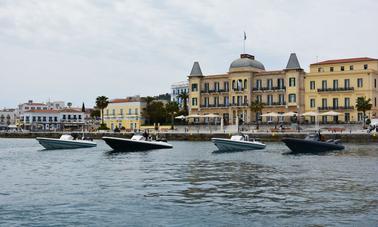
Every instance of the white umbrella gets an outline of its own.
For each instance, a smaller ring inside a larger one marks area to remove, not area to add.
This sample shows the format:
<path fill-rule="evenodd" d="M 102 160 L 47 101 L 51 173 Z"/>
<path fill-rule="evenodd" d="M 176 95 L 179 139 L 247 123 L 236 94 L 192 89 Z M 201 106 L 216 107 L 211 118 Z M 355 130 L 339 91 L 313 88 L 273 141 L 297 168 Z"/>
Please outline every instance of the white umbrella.
<path fill-rule="evenodd" d="M 182 120 L 187 118 L 183 115 L 181 115 L 174 118 L 177 119 L 181 119 Z"/>
<path fill-rule="evenodd" d="M 317 112 L 306 112 L 301 115 L 303 116 L 317 116 L 320 114 Z"/>
<path fill-rule="evenodd" d="M 341 114 L 341 113 L 333 111 L 327 111 L 329 112 L 325 112 L 319 115 L 323 116 L 337 116 Z"/>
<path fill-rule="evenodd" d="M 281 115 L 275 112 L 271 112 L 269 113 L 268 113 L 260 115 L 260 116 L 265 117 L 276 117 L 281 116 Z"/>
<path fill-rule="evenodd" d="M 294 112 L 286 112 L 288 113 L 284 113 L 280 116 L 289 116 L 290 117 L 295 116 L 298 114 Z"/>
<path fill-rule="evenodd" d="M 209 114 L 207 115 L 203 115 L 203 117 L 212 118 L 220 118 L 220 116 L 215 114 Z"/>
<path fill-rule="evenodd" d="M 196 114 L 192 114 L 194 115 L 189 115 L 185 118 L 199 118 L 203 116 Z"/>

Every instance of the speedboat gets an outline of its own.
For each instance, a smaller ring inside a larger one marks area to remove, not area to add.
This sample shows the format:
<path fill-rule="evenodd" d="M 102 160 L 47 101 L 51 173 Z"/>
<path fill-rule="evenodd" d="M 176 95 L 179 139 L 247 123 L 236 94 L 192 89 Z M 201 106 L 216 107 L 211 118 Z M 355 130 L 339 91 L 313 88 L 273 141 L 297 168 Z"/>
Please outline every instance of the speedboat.
<path fill-rule="evenodd" d="M 292 152 L 290 152 L 291 154 L 296 153 L 320 153 L 330 151 L 338 150 L 342 150 L 345 148 L 341 143 L 340 145 L 340 140 L 335 140 L 331 139 L 326 141 L 322 141 L 319 134 L 309 134 L 305 139 L 293 138 L 287 138 L 281 139 Z"/>
<path fill-rule="evenodd" d="M 250 140 L 248 136 L 249 135 L 235 135 L 230 138 L 231 139 L 219 138 L 213 138 L 211 139 L 212 141 L 219 150 L 220 151 L 235 151 L 252 150 L 263 149 L 267 146 L 266 145 L 254 139 Z"/>
<path fill-rule="evenodd" d="M 50 149 L 48 150 L 55 149 L 70 149 L 85 148 L 96 147 L 97 145 L 96 143 L 90 140 L 79 139 L 75 139 L 70 135 L 63 135 L 58 139 L 51 138 L 37 137 L 36 140 L 46 149 Z"/>
<path fill-rule="evenodd" d="M 131 139 L 122 138 L 116 137 L 102 137 L 102 138 L 113 150 L 120 151 L 126 151 L 124 152 L 133 151 L 143 151 L 157 149 L 169 149 L 174 147 L 165 140 L 154 140 L 150 137 L 146 137 L 142 135 L 133 135 Z"/>

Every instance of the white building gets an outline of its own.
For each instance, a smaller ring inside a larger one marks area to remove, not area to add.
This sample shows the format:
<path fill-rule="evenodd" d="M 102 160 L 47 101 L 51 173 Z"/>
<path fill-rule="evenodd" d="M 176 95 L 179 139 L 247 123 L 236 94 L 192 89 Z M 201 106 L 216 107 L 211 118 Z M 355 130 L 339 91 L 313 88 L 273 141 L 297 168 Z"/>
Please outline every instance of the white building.
<path fill-rule="evenodd" d="M 180 108 L 184 107 L 183 106 L 183 100 L 177 96 L 182 93 L 186 93 L 189 94 L 189 87 L 188 81 L 181 81 L 183 82 L 178 82 L 171 85 L 171 101 L 177 102 L 178 103 Z"/>
<path fill-rule="evenodd" d="M 68 128 L 73 129 L 80 130 L 85 123 L 85 113 L 80 111 L 68 108 L 59 110 L 41 109 L 32 109 L 24 112 L 20 117 L 20 123 L 24 129 L 33 130 L 63 130 Z"/>
<path fill-rule="evenodd" d="M 16 124 L 17 116 L 17 110 L 15 109 L 4 109 L 0 110 L 0 127 L 8 127 L 10 125 L 14 125 Z"/>

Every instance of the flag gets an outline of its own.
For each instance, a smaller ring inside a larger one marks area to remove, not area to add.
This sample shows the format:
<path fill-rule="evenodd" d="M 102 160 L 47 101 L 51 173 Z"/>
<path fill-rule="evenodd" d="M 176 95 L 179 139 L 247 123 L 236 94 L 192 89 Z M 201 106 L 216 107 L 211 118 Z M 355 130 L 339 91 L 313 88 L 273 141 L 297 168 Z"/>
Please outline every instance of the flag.
<path fill-rule="evenodd" d="M 246 32 L 244 32 L 244 40 L 246 40 L 247 39 Z"/>

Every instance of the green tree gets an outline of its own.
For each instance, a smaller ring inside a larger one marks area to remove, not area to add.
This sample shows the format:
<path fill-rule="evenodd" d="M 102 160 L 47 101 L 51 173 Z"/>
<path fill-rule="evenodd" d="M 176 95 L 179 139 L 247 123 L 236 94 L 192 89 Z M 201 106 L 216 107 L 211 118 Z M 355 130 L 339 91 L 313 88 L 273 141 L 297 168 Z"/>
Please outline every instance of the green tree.
<path fill-rule="evenodd" d="M 68 108 L 71 108 L 72 104 L 72 102 L 68 102 L 67 104 Z"/>
<path fill-rule="evenodd" d="M 96 99 L 96 106 L 101 112 L 101 126 L 102 126 L 106 125 L 104 123 L 104 109 L 108 106 L 109 102 L 108 97 L 104 96 L 98 96 Z"/>
<path fill-rule="evenodd" d="M 258 113 L 261 113 L 262 109 L 263 111 L 264 105 L 263 103 L 258 101 L 257 99 L 256 101 L 252 101 L 251 103 L 250 110 L 255 113 L 256 117 Z M 256 129 L 259 129 L 259 119 L 256 118 Z"/>
<path fill-rule="evenodd" d="M 371 110 L 372 106 L 370 97 L 369 99 L 366 99 L 366 97 L 359 97 L 357 98 L 356 107 L 357 111 L 363 112 L 363 126 L 365 129 L 366 125 L 366 111 L 367 111 Z"/>
<path fill-rule="evenodd" d="M 146 108 L 143 110 L 142 115 L 146 120 L 147 124 L 150 125 L 151 123 L 151 105 L 155 99 L 156 98 L 150 97 L 152 96 L 148 96 L 144 98 L 144 100 L 146 103 Z"/>
<path fill-rule="evenodd" d="M 151 124 L 154 123 L 165 123 L 166 117 L 167 116 L 166 111 L 162 102 L 158 101 L 153 101 L 149 106 L 148 112 L 150 125 Z"/>
<path fill-rule="evenodd" d="M 86 111 L 84 101 L 82 104 L 82 107 L 81 111 L 85 113 Z"/>
<path fill-rule="evenodd" d="M 184 115 L 188 115 L 188 110 L 187 101 L 189 97 L 189 94 L 187 92 L 183 92 L 181 93 L 180 93 L 177 97 L 181 99 L 183 101 L 183 105 Z"/>
<path fill-rule="evenodd" d="M 171 129 L 174 129 L 174 118 L 177 113 L 178 113 L 179 109 L 178 103 L 176 102 L 169 102 L 165 105 L 165 109 L 168 117 L 169 115 L 171 119 Z"/>
<path fill-rule="evenodd" d="M 92 118 L 96 119 L 101 117 L 101 114 L 100 110 L 96 107 L 96 108 L 92 110 L 90 114 L 91 118 Z"/>

